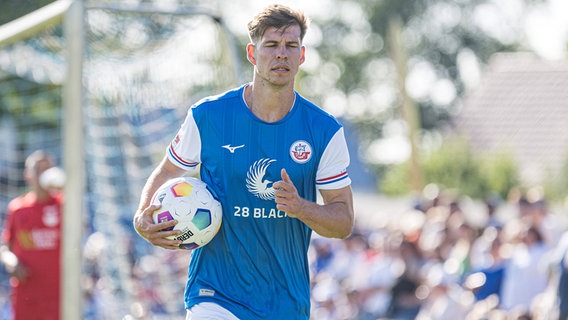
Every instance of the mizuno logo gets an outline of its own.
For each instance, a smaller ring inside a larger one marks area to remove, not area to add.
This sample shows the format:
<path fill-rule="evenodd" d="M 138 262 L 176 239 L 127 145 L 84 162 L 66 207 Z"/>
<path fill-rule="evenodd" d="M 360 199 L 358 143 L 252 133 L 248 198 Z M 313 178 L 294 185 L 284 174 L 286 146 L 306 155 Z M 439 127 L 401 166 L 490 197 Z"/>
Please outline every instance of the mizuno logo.
<path fill-rule="evenodd" d="M 236 146 L 232 146 L 230 144 L 226 145 L 222 146 L 222 147 L 227 149 L 228 150 L 232 153 L 234 153 L 236 149 L 241 148 L 245 146 L 244 144 L 242 145 Z"/>

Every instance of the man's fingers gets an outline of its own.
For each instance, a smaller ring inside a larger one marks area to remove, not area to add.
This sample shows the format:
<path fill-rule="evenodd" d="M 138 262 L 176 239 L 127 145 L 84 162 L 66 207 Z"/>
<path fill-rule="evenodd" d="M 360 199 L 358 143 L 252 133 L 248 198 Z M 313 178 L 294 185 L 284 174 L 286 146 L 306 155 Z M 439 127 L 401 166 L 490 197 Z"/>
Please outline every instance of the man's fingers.
<path fill-rule="evenodd" d="M 152 215 L 154 211 L 158 210 L 161 206 L 162 205 L 156 204 L 152 204 L 142 211 L 142 214 L 147 216 L 150 215 L 150 216 Z"/>
<path fill-rule="evenodd" d="M 281 180 L 274 183 L 275 193 L 276 196 L 284 196 L 285 191 L 290 192 L 289 188 L 290 189 L 294 186 L 286 170 L 287 169 L 282 168 L 281 171 Z"/>
<path fill-rule="evenodd" d="M 179 222 L 176 220 L 171 220 L 167 221 L 161 222 L 154 224 L 154 223 L 150 225 L 149 229 L 154 232 L 169 230 L 173 229 L 173 227 Z M 178 230 L 174 230 L 179 233 L 181 232 Z"/>
<path fill-rule="evenodd" d="M 281 176 L 283 181 L 287 183 L 292 183 L 292 182 L 288 174 L 287 173 L 286 169 L 282 168 L 281 171 Z"/>
<path fill-rule="evenodd" d="M 179 245 L 183 242 L 180 240 L 175 239 L 175 237 L 182 233 L 180 230 L 170 230 L 177 222 L 175 219 L 170 221 L 164 222 L 156 224 L 152 224 L 148 233 L 147 240 L 154 245 L 159 246 L 163 248 L 172 250 L 179 249 Z"/>
<path fill-rule="evenodd" d="M 180 230 L 173 230 L 174 226 L 179 222 L 176 220 L 172 220 L 156 223 L 155 223 L 151 215 L 162 206 L 158 205 L 151 205 L 144 209 L 140 214 L 139 218 L 135 219 L 135 223 L 136 229 L 140 235 L 153 245 L 172 250 L 179 249 L 179 245 L 183 242 L 180 240 L 176 240 L 175 237 L 182 233 Z"/>
<path fill-rule="evenodd" d="M 170 230 L 170 232 L 158 233 L 154 234 L 155 238 L 150 239 L 150 242 L 154 245 L 159 246 L 166 249 L 179 249 L 179 245 L 183 242 L 174 238 L 166 238 L 170 236 L 172 236 Z M 159 237 L 158 234 L 162 234 Z"/>

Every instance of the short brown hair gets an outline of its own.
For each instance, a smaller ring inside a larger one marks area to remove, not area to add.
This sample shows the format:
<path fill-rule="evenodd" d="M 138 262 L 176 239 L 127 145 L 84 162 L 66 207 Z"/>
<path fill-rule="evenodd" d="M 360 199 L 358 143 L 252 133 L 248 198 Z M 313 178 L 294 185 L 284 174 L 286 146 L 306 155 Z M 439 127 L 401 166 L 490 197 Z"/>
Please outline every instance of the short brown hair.
<path fill-rule="evenodd" d="M 43 161 L 47 161 L 50 165 L 54 165 L 54 161 L 52 155 L 43 150 L 37 150 L 33 152 L 26 158 L 25 163 L 25 173 L 29 175 L 36 175 L 37 166 L 39 162 Z"/>
<path fill-rule="evenodd" d="M 298 25 L 300 28 L 300 38 L 302 41 L 306 33 L 309 22 L 308 18 L 300 11 L 292 9 L 286 6 L 278 4 L 274 4 L 267 7 L 254 17 L 248 24 L 249 37 L 253 43 L 259 40 L 264 34 L 267 29 L 271 27 L 278 29 L 286 28 L 293 25 Z"/>

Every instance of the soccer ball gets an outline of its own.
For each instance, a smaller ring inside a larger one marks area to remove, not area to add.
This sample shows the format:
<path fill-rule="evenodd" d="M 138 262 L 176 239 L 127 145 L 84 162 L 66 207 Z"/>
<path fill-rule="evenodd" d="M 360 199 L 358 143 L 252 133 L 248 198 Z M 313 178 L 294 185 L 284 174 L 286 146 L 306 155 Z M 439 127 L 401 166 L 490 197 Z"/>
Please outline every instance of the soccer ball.
<path fill-rule="evenodd" d="M 64 186 L 66 178 L 65 172 L 61 168 L 57 167 L 51 167 L 43 172 L 39 177 L 39 183 L 42 188 L 47 189 L 62 189 Z"/>
<path fill-rule="evenodd" d="M 171 236 L 170 239 L 176 239 L 184 241 L 180 245 L 180 249 L 192 250 L 203 246 L 210 242 L 217 233 L 220 227 L 222 220 L 222 207 L 215 194 L 206 183 L 198 179 L 191 177 L 180 177 L 169 180 L 161 186 L 154 194 L 152 200 L 152 204 L 159 204 L 162 206 L 153 213 L 153 217 L 154 223 L 158 223 L 173 220 L 178 220 L 178 224 L 166 230 L 181 230 L 182 234 L 175 236 Z"/>

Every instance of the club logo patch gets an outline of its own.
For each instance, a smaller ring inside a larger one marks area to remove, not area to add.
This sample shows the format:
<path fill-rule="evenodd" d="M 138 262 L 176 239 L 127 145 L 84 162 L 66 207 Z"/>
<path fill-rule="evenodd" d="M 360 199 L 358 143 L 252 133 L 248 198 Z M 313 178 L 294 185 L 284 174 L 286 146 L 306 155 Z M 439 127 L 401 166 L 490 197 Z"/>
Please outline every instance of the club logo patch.
<path fill-rule="evenodd" d="M 43 208 L 42 222 L 48 227 L 53 227 L 59 224 L 60 222 L 60 218 L 59 216 L 57 207 L 54 205 L 50 205 L 52 206 L 47 206 Z"/>
<path fill-rule="evenodd" d="M 290 155 L 293 160 L 298 163 L 302 164 L 307 162 L 311 159 L 312 155 L 312 148 L 309 143 L 305 142 L 307 141 L 300 140 L 293 143 L 290 148 Z"/>

